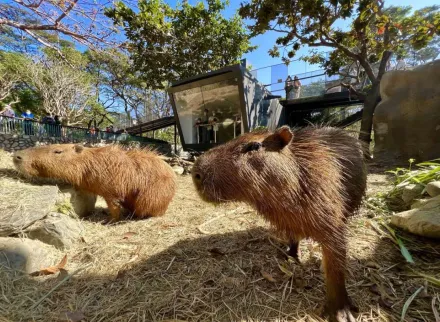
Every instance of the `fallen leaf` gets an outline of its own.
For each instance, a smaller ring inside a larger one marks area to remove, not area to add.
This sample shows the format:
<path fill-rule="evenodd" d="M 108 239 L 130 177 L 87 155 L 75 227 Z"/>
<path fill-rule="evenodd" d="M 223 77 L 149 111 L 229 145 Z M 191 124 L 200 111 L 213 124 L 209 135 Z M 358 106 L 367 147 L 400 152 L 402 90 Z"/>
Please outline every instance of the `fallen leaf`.
<path fill-rule="evenodd" d="M 65 255 L 61 261 L 60 262 L 60 263 L 55 266 L 51 266 L 46 268 L 41 269 L 38 271 L 29 274 L 32 276 L 34 276 L 49 275 L 54 274 L 58 272 L 65 267 L 65 266 L 67 262 L 67 255 Z"/>
<path fill-rule="evenodd" d="M 264 278 L 270 282 L 276 282 L 276 281 L 270 274 L 263 270 L 260 271 L 260 272 L 263 277 Z"/>
<path fill-rule="evenodd" d="M 379 305 L 385 308 L 391 309 L 392 308 L 392 304 L 391 301 L 390 301 L 386 299 L 383 299 L 382 296 L 379 300 Z"/>
<path fill-rule="evenodd" d="M 59 273 L 57 277 L 57 280 L 60 281 L 64 279 L 68 274 L 68 271 L 62 268 L 59 271 Z"/>
<path fill-rule="evenodd" d="M 79 322 L 85 319 L 86 318 L 84 314 L 80 311 L 74 311 L 72 312 L 65 312 L 61 314 L 62 319 L 65 319 L 70 322 Z"/>
<path fill-rule="evenodd" d="M 208 250 L 210 251 L 209 252 L 213 253 L 211 254 L 220 255 L 225 255 L 225 252 L 218 248 L 212 248 Z"/>
<path fill-rule="evenodd" d="M 378 263 L 371 261 L 369 261 L 366 263 L 366 267 L 372 268 L 379 269 L 380 267 Z"/>
<path fill-rule="evenodd" d="M 287 275 L 289 277 L 293 276 L 293 272 L 292 272 L 288 269 L 282 265 L 280 264 L 278 264 L 279 267 L 281 271 Z"/>
<path fill-rule="evenodd" d="M 137 235 L 137 233 L 133 232 L 127 232 L 123 235 L 123 239 L 128 239 L 132 237 L 133 236 Z"/>

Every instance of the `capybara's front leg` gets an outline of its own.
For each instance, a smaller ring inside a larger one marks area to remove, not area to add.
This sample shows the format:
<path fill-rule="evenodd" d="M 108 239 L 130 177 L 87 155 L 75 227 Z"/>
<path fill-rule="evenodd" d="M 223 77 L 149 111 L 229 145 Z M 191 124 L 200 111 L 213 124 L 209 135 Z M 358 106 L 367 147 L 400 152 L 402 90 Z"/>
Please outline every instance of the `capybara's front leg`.
<path fill-rule="evenodd" d="M 328 316 L 330 322 L 355 322 L 355 319 L 350 311 L 357 311 L 357 309 L 352 303 L 348 296 L 345 282 L 346 248 L 345 243 L 336 243 L 332 244 L 322 244 L 323 258 L 323 266 L 326 280 L 327 300 L 323 314 Z"/>
<path fill-rule="evenodd" d="M 120 220 L 121 208 L 118 203 L 113 200 L 107 200 L 106 198 L 106 200 L 110 214 L 111 218 L 111 220 L 107 223 L 116 222 Z"/>

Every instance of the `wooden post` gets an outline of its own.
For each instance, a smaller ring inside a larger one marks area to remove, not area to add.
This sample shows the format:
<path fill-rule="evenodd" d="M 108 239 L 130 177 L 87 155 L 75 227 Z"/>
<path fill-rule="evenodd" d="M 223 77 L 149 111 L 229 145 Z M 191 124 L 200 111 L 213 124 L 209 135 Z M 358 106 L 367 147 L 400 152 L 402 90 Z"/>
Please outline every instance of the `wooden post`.
<path fill-rule="evenodd" d="M 155 131 L 153 129 L 153 139 L 155 139 Z"/>
<path fill-rule="evenodd" d="M 177 126 L 175 122 L 174 127 L 174 146 L 175 144 L 174 151 L 174 152 L 177 156 Z"/>

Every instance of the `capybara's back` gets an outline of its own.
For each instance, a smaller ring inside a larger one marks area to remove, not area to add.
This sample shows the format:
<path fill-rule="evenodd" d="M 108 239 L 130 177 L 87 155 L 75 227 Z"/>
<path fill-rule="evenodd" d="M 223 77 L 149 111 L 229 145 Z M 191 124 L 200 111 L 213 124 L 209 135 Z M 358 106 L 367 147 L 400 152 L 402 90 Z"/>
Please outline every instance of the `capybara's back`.
<path fill-rule="evenodd" d="M 175 175 L 170 166 L 161 159 L 155 152 L 146 150 L 136 150 L 126 151 L 117 146 L 111 146 L 96 148 L 86 148 L 80 145 L 68 144 L 43 146 L 15 152 L 13 159 L 18 170 L 26 175 L 31 176 L 59 179 L 69 183 L 80 189 L 102 196 L 106 201 L 113 219 L 118 221 L 121 208 L 125 208 L 138 217 L 159 216 L 164 214 L 175 193 Z"/>
<path fill-rule="evenodd" d="M 247 133 L 225 144 L 208 151 L 197 160 L 192 170 L 193 180 L 202 198 L 210 202 L 241 201 L 253 206 L 281 232 L 290 238 L 290 256 L 298 257 L 298 243 L 301 239 L 310 237 L 321 243 L 323 250 L 323 262 L 327 279 L 327 312 L 334 318 L 341 315 L 347 318 L 337 318 L 338 321 L 351 321 L 350 302 L 346 292 L 344 275 L 346 250 L 346 218 L 354 213 L 359 207 L 366 188 L 366 172 L 362 144 L 342 129 L 327 127 L 309 127 L 293 130 L 285 126 L 278 129 L 273 133 L 265 131 Z"/>

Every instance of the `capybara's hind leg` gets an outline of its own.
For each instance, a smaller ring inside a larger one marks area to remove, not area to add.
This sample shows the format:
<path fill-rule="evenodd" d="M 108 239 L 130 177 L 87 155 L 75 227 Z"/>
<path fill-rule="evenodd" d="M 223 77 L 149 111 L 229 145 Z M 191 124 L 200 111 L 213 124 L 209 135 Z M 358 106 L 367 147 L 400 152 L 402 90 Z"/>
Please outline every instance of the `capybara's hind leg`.
<path fill-rule="evenodd" d="M 323 264 L 326 281 L 327 297 L 327 301 L 324 310 L 324 315 L 329 316 L 329 321 L 334 322 L 355 322 L 355 319 L 350 311 L 357 311 L 357 309 L 352 303 L 348 296 L 346 289 L 345 278 L 346 245 L 344 244 L 334 243 L 336 244 L 322 244 L 323 258 Z"/>
<path fill-rule="evenodd" d="M 300 258 L 301 254 L 299 247 L 299 241 L 295 240 L 296 239 L 291 239 L 289 242 L 289 248 L 287 254 L 298 262 L 300 262 Z"/>
<path fill-rule="evenodd" d="M 107 223 L 116 222 L 120 220 L 121 211 L 121 208 L 119 204 L 116 202 L 112 200 L 107 200 L 106 198 L 106 200 L 110 214 L 111 218 L 111 220 Z"/>

